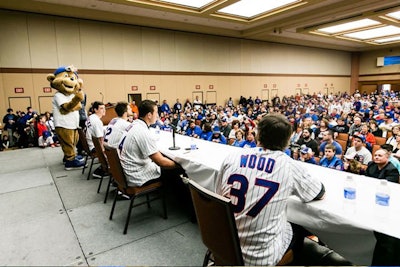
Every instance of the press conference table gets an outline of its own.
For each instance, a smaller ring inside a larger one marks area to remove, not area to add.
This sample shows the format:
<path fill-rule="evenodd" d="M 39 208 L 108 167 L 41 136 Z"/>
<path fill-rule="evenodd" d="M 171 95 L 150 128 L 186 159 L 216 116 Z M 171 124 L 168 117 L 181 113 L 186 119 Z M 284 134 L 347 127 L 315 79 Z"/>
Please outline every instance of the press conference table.
<path fill-rule="evenodd" d="M 322 181 L 326 189 L 325 199 L 308 203 L 303 203 L 296 197 L 291 197 L 288 202 L 287 213 L 289 221 L 301 225 L 316 235 L 330 247 L 357 265 L 370 265 L 376 240 L 372 231 L 380 232 L 400 239 L 400 184 L 388 183 L 391 191 L 390 205 L 385 211 L 377 210 L 375 203 L 375 190 L 380 180 L 358 175 L 353 175 L 357 185 L 357 198 L 354 205 L 349 204 L 344 202 L 343 191 L 343 186 L 345 178 L 349 173 L 334 170 L 302 162 L 311 175 Z M 172 133 L 161 131 L 157 142 L 161 152 L 181 165 L 189 177 L 207 189 L 214 191 L 214 180 L 226 155 L 234 151 L 242 150 L 244 149 L 196 139 L 197 150 L 185 150 L 190 147 L 191 137 L 176 134 L 176 146 L 180 146 L 180 150 L 169 150 L 173 143 L 172 138 Z"/>

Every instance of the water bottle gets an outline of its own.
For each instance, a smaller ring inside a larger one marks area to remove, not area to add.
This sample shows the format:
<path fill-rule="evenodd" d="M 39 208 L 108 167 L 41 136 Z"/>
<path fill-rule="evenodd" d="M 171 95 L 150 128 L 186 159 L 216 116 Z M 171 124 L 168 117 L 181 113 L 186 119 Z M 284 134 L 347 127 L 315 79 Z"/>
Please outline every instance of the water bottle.
<path fill-rule="evenodd" d="M 352 215 L 356 212 L 356 184 L 354 180 L 352 175 L 348 175 L 345 180 L 344 185 L 344 204 L 343 209 L 345 213 Z"/>
<path fill-rule="evenodd" d="M 160 129 L 158 125 L 155 127 L 155 140 L 158 141 L 160 140 Z"/>
<path fill-rule="evenodd" d="M 390 203 L 390 190 L 386 179 L 382 179 L 378 185 L 377 188 L 375 196 L 375 201 L 376 205 L 386 207 L 388 207 Z"/>
<path fill-rule="evenodd" d="M 192 150 L 196 150 L 197 148 L 196 144 L 195 139 L 194 137 L 191 137 L 190 142 L 190 149 Z"/>
<path fill-rule="evenodd" d="M 345 200 L 350 201 L 355 201 L 356 197 L 356 184 L 352 176 L 350 175 L 349 174 L 346 178 L 344 185 L 344 196 Z"/>

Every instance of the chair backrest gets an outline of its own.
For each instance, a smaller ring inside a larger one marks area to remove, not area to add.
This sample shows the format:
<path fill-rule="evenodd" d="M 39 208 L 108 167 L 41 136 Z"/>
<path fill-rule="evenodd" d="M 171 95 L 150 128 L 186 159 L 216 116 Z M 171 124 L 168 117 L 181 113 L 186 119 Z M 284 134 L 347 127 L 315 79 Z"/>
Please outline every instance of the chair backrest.
<path fill-rule="evenodd" d="M 108 165 L 106 157 L 103 151 L 103 148 L 100 142 L 100 138 L 92 136 L 92 140 L 95 148 L 96 154 L 97 157 L 99 161 L 104 172 L 108 172 Z"/>
<path fill-rule="evenodd" d="M 122 191 L 126 191 L 124 190 L 128 187 L 125 175 L 122 167 L 117 149 L 104 144 L 104 151 L 106 155 L 108 161 L 109 169 L 114 180 L 118 185 L 118 188 Z"/>
<path fill-rule="evenodd" d="M 343 140 L 347 142 L 349 139 L 349 134 L 347 133 L 338 133 L 338 135 L 336 139 Z"/>
<path fill-rule="evenodd" d="M 371 150 L 372 158 L 373 158 L 376 151 L 381 148 L 381 146 L 377 144 L 374 144 L 372 147 L 372 152 Z"/>
<path fill-rule="evenodd" d="M 202 187 L 193 181 L 189 180 L 189 186 L 203 242 L 208 249 L 212 252 L 216 266 L 227 265 L 233 266 L 244 265 L 242 254 L 234 216 L 232 209 L 232 205 L 229 199 L 218 195 Z"/>
<path fill-rule="evenodd" d="M 347 141 L 338 139 L 336 140 L 335 141 L 341 145 L 342 149 L 342 154 L 343 156 L 346 152 L 347 148 Z"/>
<path fill-rule="evenodd" d="M 79 139 L 81 142 L 83 150 L 88 154 L 86 155 L 90 155 L 92 154 L 89 148 L 89 145 L 88 145 L 85 132 L 84 133 L 83 129 L 78 129 Z"/>
<path fill-rule="evenodd" d="M 385 144 L 387 139 L 383 137 L 375 136 L 376 144 L 379 145 Z"/>

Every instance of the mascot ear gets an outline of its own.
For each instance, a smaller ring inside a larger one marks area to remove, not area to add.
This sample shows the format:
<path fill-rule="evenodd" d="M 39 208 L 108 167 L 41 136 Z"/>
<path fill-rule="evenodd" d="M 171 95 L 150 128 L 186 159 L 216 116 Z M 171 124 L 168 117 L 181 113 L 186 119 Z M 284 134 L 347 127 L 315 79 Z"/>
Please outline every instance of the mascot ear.
<path fill-rule="evenodd" d="M 53 74 L 49 74 L 47 75 L 47 79 L 50 83 L 51 82 L 55 79 L 55 75 Z"/>

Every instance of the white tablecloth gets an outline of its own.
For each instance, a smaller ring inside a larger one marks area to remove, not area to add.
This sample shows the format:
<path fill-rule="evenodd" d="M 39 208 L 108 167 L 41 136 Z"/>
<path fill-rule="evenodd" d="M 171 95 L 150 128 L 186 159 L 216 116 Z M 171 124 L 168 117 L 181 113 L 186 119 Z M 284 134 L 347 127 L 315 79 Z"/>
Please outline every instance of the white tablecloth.
<path fill-rule="evenodd" d="M 303 226 L 315 234 L 330 247 L 357 265 L 370 265 L 375 242 L 373 230 L 395 237 L 400 239 L 400 184 L 388 183 L 391 191 L 390 205 L 386 210 L 378 212 L 375 202 L 375 190 L 380 180 L 363 176 L 353 175 L 357 185 L 357 198 L 354 204 L 344 203 L 343 190 L 344 179 L 349 173 L 334 170 L 310 164 L 304 163 L 310 174 L 319 179 L 324 183 L 326 190 L 326 197 L 322 200 L 309 203 L 303 203 L 294 196 L 289 200 L 287 213 L 289 221 Z M 214 191 L 214 180 L 226 155 L 235 150 L 243 149 L 196 139 L 197 150 L 185 150 L 190 147 L 191 138 L 176 134 L 176 146 L 180 146 L 181 150 L 170 150 L 172 143 L 172 132 L 161 132 L 158 144 L 162 153 L 180 164 L 185 170 L 189 177 L 204 187 Z"/>

